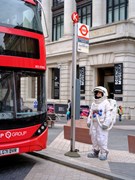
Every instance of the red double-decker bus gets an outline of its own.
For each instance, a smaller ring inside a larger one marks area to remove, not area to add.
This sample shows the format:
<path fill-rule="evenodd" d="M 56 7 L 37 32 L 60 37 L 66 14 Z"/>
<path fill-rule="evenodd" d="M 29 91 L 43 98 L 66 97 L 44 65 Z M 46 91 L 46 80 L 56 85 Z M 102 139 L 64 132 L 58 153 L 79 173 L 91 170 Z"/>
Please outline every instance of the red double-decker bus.
<path fill-rule="evenodd" d="M 47 145 L 47 141 L 48 129 L 46 121 L 46 105 L 45 82 L 46 58 L 44 37 L 41 22 L 39 7 L 37 2 L 33 0 L 0 0 L 0 156 L 8 155 L 12 154 L 29 152 L 36 151 L 44 149 Z"/>

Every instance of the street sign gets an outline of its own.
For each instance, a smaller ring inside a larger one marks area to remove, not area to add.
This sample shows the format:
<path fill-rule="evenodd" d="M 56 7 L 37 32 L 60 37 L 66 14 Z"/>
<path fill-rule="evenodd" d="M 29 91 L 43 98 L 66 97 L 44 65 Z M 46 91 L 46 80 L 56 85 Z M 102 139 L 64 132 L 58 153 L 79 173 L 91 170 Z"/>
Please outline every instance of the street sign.
<path fill-rule="evenodd" d="M 89 53 L 89 26 L 84 24 L 78 23 L 78 43 L 77 50 L 78 52 Z"/>
<path fill-rule="evenodd" d="M 73 12 L 71 16 L 73 23 L 78 23 L 79 19 L 79 16 L 77 12 Z"/>

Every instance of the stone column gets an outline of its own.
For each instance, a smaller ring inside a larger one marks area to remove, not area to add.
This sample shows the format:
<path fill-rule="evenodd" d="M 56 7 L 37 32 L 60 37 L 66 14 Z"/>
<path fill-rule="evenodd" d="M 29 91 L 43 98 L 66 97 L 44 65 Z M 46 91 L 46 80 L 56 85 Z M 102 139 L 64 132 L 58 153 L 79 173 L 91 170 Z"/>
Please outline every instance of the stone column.
<path fill-rule="evenodd" d="M 42 3 L 44 9 L 46 21 L 46 23 L 45 25 L 44 18 L 43 19 L 42 17 L 43 29 L 45 33 L 46 36 L 47 34 L 47 30 L 48 32 L 49 37 L 46 38 L 46 41 L 51 41 L 52 37 L 52 13 L 51 9 L 52 5 L 52 1 L 48 0 L 43 0 Z M 47 26 L 47 27 L 44 26 L 48 25 Z M 43 17 L 43 13 L 42 16 Z"/>
<path fill-rule="evenodd" d="M 64 36 L 71 36 L 72 34 L 72 26 L 73 28 L 71 16 L 74 11 L 76 11 L 76 5 L 75 0 L 64 0 Z"/>
<path fill-rule="evenodd" d="M 135 0 L 129 0 L 128 9 L 128 19 L 133 20 L 135 23 Z"/>
<path fill-rule="evenodd" d="M 92 1 L 92 27 L 100 26 L 106 24 L 106 0 L 96 0 Z"/>

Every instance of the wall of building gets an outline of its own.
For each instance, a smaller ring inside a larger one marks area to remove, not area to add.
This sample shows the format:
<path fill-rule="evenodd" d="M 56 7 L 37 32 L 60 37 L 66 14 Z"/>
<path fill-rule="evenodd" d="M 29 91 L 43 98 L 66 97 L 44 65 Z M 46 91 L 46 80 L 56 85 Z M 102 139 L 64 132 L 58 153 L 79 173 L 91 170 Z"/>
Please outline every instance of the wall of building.
<path fill-rule="evenodd" d="M 114 97 L 122 97 L 122 101 L 118 101 L 118 105 L 122 105 L 124 107 L 126 116 L 131 118 L 131 119 L 135 118 L 135 77 L 135 30 L 134 32 L 135 26 L 134 22 L 135 14 L 135 1 L 129 0 L 129 16 L 128 20 L 110 24 L 106 24 L 106 0 L 93 0 L 93 26 L 90 30 L 89 54 L 77 53 L 77 63 L 80 67 L 85 66 L 85 82 L 86 80 L 85 94 L 80 95 L 86 98 L 81 100 L 81 104 L 90 105 L 92 101 L 92 90 L 97 84 L 97 68 L 106 67 L 114 67 L 115 64 L 119 63 L 123 63 L 123 94 L 115 94 Z M 55 42 L 51 42 L 51 37 L 47 44 L 46 48 L 47 52 L 47 95 L 48 101 L 59 103 L 67 103 L 67 99 L 71 99 L 72 68 L 72 31 L 71 14 L 75 8 L 75 0 L 74 3 L 74 8 L 72 6 L 73 1 L 71 0 L 70 1 L 66 0 L 64 8 L 64 36 L 59 40 Z M 60 68 L 60 99 L 55 100 L 51 98 L 51 68 L 56 67 Z M 51 16 L 51 13 L 47 20 L 48 24 L 50 30 L 51 29 L 51 25 L 49 20 Z M 52 6 L 49 4 L 49 9 Z"/>

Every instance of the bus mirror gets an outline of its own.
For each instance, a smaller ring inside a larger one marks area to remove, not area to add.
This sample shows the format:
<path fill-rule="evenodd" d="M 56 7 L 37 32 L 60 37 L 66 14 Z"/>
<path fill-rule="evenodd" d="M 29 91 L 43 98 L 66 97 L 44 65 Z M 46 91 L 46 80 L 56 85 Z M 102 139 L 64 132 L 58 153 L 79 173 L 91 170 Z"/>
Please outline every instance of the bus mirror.
<path fill-rule="evenodd" d="M 44 36 L 45 38 L 49 37 L 49 35 L 47 27 L 46 18 L 44 8 L 41 2 L 39 1 L 41 0 L 34 0 L 37 1 L 41 8 L 42 9 L 44 22 L 45 23 L 46 33 L 44 31 Z"/>

